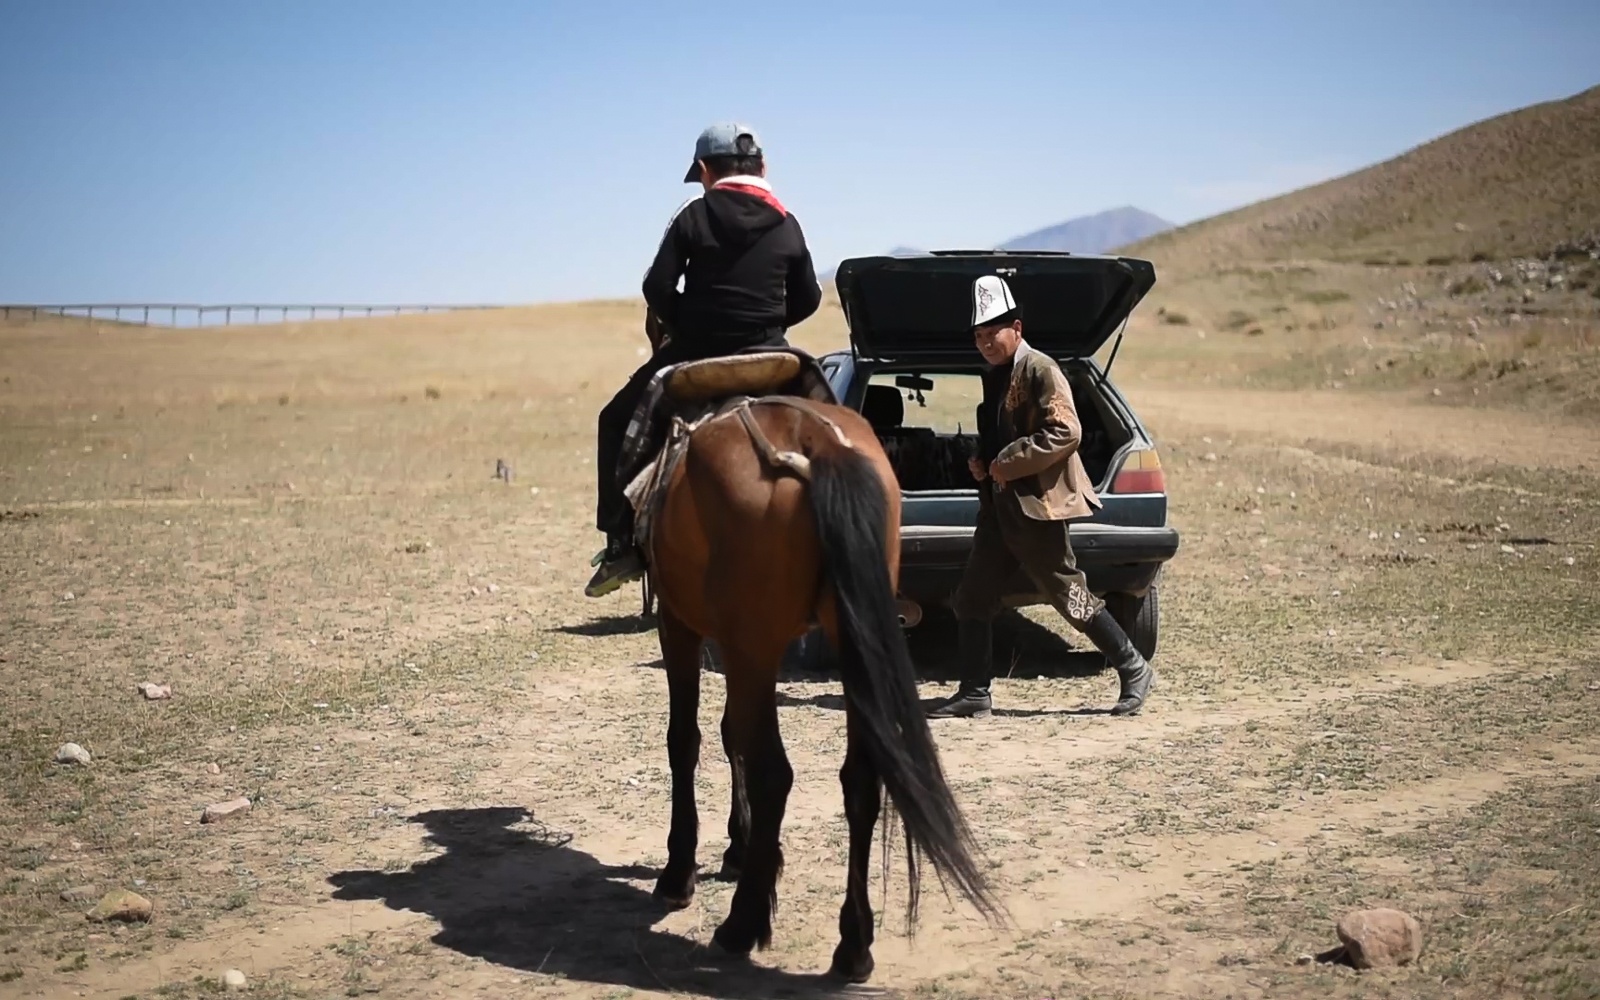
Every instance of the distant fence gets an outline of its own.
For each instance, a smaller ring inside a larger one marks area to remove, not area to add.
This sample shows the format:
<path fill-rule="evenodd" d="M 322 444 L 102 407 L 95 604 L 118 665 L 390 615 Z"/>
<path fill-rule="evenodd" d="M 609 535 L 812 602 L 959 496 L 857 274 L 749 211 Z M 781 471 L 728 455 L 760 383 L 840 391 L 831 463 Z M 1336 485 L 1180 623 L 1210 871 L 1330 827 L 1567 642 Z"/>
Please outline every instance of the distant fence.
<path fill-rule="evenodd" d="M 0 303 L 0 320 L 22 315 L 35 319 L 44 314 L 90 319 L 101 318 L 150 326 L 153 315 L 158 323 L 164 316 L 172 326 L 180 326 L 180 318 L 193 318 L 194 325 L 204 326 L 207 317 L 220 318 L 222 325 L 231 324 L 237 315 L 241 320 L 248 315 L 252 323 L 260 323 L 265 312 L 268 321 L 287 321 L 292 318 L 319 319 L 414 314 L 466 310 L 502 308 L 498 305 L 429 304 L 387 305 L 365 304 L 238 304 L 106 303 L 59 305 Z"/>

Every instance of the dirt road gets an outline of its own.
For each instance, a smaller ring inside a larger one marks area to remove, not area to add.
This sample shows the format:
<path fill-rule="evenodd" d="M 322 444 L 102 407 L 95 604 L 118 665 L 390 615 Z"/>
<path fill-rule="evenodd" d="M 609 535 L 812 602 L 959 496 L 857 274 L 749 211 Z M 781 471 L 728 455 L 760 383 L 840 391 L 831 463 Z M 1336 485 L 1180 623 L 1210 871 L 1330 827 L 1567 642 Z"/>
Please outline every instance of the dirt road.
<path fill-rule="evenodd" d="M 779 713 L 795 776 L 773 949 L 745 968 L 714 964 L 702 948 L 727 909 L 732 887 L 707 879 L 690 909 L 664 916 L 648 900 L 668 825 L 665 682 L 634 591 L 586 602 L 593 411 L 636 346 L 632 312 L 623 306 L 475 329 L 469 351 L 436 335 L 450 320 L 385 333 L 332 333 L 267 365 L 260 354 L 191 343 L 207 380 L 161 386 L 98 339 L 93 353 L 11 351 L 10 372 L 35 395 L 0 405 L 0 501 L 5 589 L 0 670 L 7 689 L 0 996 L 205 996 L 234 967 L 264 996 L 812 996 L 835 941 L 847 843 L 838 782 L 844 735 L 838 684 L 823 678 L 786 678 Z M 1165 578 L 1158 686 L 1143 716 L 1108 718 L 1116 683 L 1044 613 L 1009 620 L 995 718 L 938 724 L 938 744 L 1017 926 L 999 933 L 931 891 L 914 941 L 902 937 L 902 859 L 872 894 L 881 915 L 873 988 L 885 995 L 948 997 L 1585 997 L 1600 978 L 1600 659 L 1600 436 L 1589 428 L 1356 395 L 1183 390 L 1136 383 L 1128 393 L 1159 439 L 1184 547 Z M 1365 975 L 1297 959 L 1335 945 L 1333 922 L 1347 908 L 1394 904 L 1422 918 L 1427 936 L 1421 967 Z M 702 695 L 701 860 L 713 872 L 722 848 L 728 775 L 715 740 L 722 682 L 708 674 Z M 63 889 L 130 887 L 156 904 L 149 925 L 90 925 Z M 912 636 L 933 697 L 954 671 L 937 619 Z M 201 806 L 243 793 L 252 810 L 223 824 L 198 824 Z M 91 749 L 93 764 L 73 771 L 48 762 L 67 739 Z M 95 398 L 52 403 L 51 383 L 89 376 Z M 530 330 L 549 336 L 538 379 L 524 376 Z M 170 702 L 142 702 L 132 687 L 145 679 L 174 685 Z M 341 358 L 366 358 L 358 376 L 314 377 Z M 496 457 L 516 469 L 511 485 L 490 477 Z"/>

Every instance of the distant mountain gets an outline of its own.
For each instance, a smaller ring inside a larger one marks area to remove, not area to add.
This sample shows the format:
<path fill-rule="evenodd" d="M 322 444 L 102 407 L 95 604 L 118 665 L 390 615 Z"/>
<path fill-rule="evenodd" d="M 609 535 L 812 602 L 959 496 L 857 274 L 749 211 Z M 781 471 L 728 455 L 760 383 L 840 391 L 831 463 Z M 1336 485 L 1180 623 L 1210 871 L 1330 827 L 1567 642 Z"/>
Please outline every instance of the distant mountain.
<path fill-rule="evenodd" d="M 1148 212 L 1129 206 L 1114 209 L 1070 220 L 1019 236 L 1000 244 L 996 249 L 1020 251 L 1029 250 L 1051 250 L 1078 253 L 1104 253 L 1172 229 L 1175 225 Z M 835 267 L 819 273 L 819 279 L 825 288 L 831 288 L 837 271 Z M 924 252 L 916 248 L 898 246 L 886 252 L 892 256 Z"/>
<path fill-rule="evenodd" d="M 1016 237 L 1001 244 L 997 249 L 1018 251 L 1029 250 L 1048 250 L 1087 254 L 1106 253 L 1173 228 L 1174 224 L 1130 205 L 1073 219 Z"/>
<path fill-rule="evenodd" d="M 824 286 L 825 290 L 832 287 L 837 270 L 837 266 L 818 273 L 819 282 Z M 885 252 L 889 256 L 896 256 L 923 253 L 921 249 L 904 246 L 897 246 Z"/>

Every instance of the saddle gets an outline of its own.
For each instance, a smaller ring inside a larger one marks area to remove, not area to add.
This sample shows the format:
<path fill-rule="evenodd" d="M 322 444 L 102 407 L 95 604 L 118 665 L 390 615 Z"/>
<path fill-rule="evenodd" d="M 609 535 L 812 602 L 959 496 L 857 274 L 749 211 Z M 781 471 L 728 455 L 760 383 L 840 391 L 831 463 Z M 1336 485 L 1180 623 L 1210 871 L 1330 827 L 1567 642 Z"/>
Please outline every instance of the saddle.
<path fill-rule="evenodd" d="M 749 400 L 772 395 L 793 396 L 818 402 L 838 403 L 815 357 L 793 347 L 749 349 L 732 355 L 680 363 L 661 370 L 652 378 L 631 418 L 618 469 L 626 485 L 624 491 L 634 511 L 634 543 L 648 566 L 653 528 L 674 473 L 686 452 L 691 433 L 705 422 L 730 411 Z"/>

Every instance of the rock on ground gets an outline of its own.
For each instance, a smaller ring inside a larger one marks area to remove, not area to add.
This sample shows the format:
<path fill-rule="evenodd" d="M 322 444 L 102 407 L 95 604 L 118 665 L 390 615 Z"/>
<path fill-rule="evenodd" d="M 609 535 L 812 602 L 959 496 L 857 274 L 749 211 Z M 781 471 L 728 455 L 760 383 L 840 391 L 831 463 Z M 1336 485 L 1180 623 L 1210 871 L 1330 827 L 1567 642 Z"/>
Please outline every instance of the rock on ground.
<path fill-rule="evenodd" d="M 87 750 L 75 743 L 68 743 L 61 745 L 56 752 L 54 759 L 58 763 L 67 764 L 88 765 L 91 761 L 91 756 Z"/>
<path fill-rule="evenodd" d="M 1383 968 L 1409 964 L 1419 958 L 1422 942 L 1420 925 L 1411 915 L 1399 910 L 1383 908 L 1349 913 L 1338 922 L 1337 933 L 1353 966 L 1359 969 Z"/>
<path fill-rule="evenodd" d="M 163 700 L 171 698 L 172 693 L 170 685 L 158 684 L 151 682 L 143 682 L 136 686 L 140 693 L 148 700 Z"/>
<path fill-rule="evenodd" d="M 59 895 L 61 900 L 68 903 L 87 903 L 95 899 L 98 894 L 98 888 L 93 885 L 82 885 L 63 890 Z"/>
<path fill-rule="evenodd" d="M 116 889 L 106 894 L 100 901 L 86 916 L 92 922 L 102 922 L 116 920 L 132 922 L 150 920 L 153 914 L 153 905 L 151 901 L 129 890 Z"/>
<path fill-rule="evenodd" d="M 202 812 L 201 823 L 214 823 L 238 814 L 249 811 L 251 807 L 251 801 L 244 796 L 224 802 L 208 805 Z"/>
<path fill-rule="evenodd" d="M 224 986 L 230 990 L 244 990 L 248 985 L 246 976 L 242 971 L 235 969 L 229 969 L 224 973 L 223 980 Z"/>

